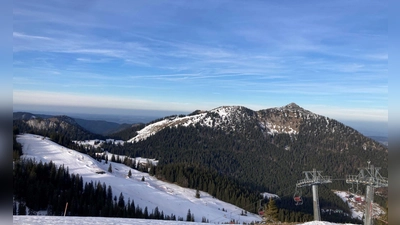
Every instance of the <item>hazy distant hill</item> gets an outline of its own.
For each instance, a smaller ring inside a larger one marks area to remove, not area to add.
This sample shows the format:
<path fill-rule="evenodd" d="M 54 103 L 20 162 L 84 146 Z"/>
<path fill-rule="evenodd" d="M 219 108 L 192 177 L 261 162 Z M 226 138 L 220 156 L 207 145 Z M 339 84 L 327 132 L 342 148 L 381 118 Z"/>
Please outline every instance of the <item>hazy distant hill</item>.
<path fill-rule="evenodd" d="M 13 115 L 13 120 L 26 120 L 38 118 L 42 118 L 44 119 L 49 118 L 54 116 L 49 115 L 39 114 L 35 114 L 27 112 L 14 112 Z"/>
<path fill-rule="evenodd" d="M 95 134 L 106 135 L 120 131 L 131 126 L 130 124 L 121 124 L 114 122 L 110 122 L 102 120 L 91 120 L 78 118 L 68 117 L 69 118 L 75 122 L 83 128 Z M 25 121 L 37 119 L 47 119 L 55 117 L 61 117 L 59 116 L 48 115 L 42 114 L 35 114 L 27 112 L 14 112 L 13 115 L 13 120 L 21 120 Z"/>
<path fill-rule="evenodd" d="M 120 131 L 131 126 L 130 124 L 121 124 L 113 122 L 109 122 L 100 120 L 91 120 L 75 118 L 74 120 L 81 126 L 92 132 L 97 134 L 106 135 Z"/>
<path fill-rule="evenodd" d="M 145 124 L 141 123 L 137 124 L 128 125 L 124 127 L 121 126 L 121 129 L 118 130 L 114 132 L 110 133 L 107 134 L 108 137 L 116 139 L 127 140 L 136 135 L 138 131 L 144 128 L 145 126 Z"/>
<path fill-rule="evenodd" d="M 367 136 L 376 141 L 377 141 L 386 146 L 388 146 L 389 142 L 388 144 L 388 137 L 380 136 Z"/>
<path fill-rule="evenodd" d="M 14 113 L 14 118 L 13 123 L 14 127 L 19 129 L 19 132 L 31 133 L 35 133 L 43 135 L 48 137 L 53 136 L 52 139 L 61 139 L 65 138 L 69 140 L 85 140 L 90 139 L 103 138 L 103 136 L 98 134 L 94 134 L 78 124 L 73 118 L 66 116 L 57 116 L 37 115 L 26 113 Z M 60 140 L 60 145 L 63 142 Z M 64 142 L 68 142 L 67 140 Z"/>

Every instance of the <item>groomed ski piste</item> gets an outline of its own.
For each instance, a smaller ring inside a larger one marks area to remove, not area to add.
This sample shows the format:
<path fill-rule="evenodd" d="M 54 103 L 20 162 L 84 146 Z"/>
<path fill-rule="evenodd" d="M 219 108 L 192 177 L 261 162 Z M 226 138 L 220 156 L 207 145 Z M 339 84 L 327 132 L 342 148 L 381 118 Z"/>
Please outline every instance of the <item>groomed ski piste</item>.
<path fill-rule="evenodd" d="M 149 224 L 154 225 L 204 225 L 204 223 L 196 222 L 175 221 L 155 220 L 137 219 L 115 218 L 93 217 L 72 217 L 50 216 L 13 216 L 13 224 L 18 225 L 26 224 L 35 225 L 44 225 L 42 224 L 51 225 L 62 225 L 66 224 L 71 225 L 97 225 L 101 224 L 114 225 L 145 225 Z M 303 223 L 298 223 L 298 225 L 338 225 L 337 223 L 333 223 L 322 221 L 313 221 L 309 222 Z M 347 223 L 344 225 L 353 225 Z"/>
<path fill-rule="evenodd" d="M 108 162 L 108 164 L 96 160 L 85 154 L 64 147 L 53 142 L 48 138 L 37 135 L 29 134 L 25 134 L 17 136 L 17 141 L 23 145 L 23 154 L 22 158 L 30 158 L 43 163 L 52 161 L 58 166 L 64 165 L 64 167 L 69 169 L 69 173 L 79 174 L 83 179 L 84 182 L 101 182 L 112 187 L 113 195 L 119 196 L 121 192 L 126 200 L 130 199 L 135 201 L 135 205 L 139 205 L 142 209 L 146 207 L 151 211 L 157 207 L 167 215 L 173 214 L 177 217 L 181 217 L 185 218 L 189 209 L 194 216 L 196 222 L 200 222 L 204 216 L 211 223 L 227 223 L 233 220 L 243 223 L 244 222 L 248 223 L 262 220 L 261 216 L 247 212 L 247 216 L 240 215 L 244 210 L 236 206 L 217 199 L 205 192 L 200 192 L 200 198 L 195 197 L 196 190 L 181 187 L 177 185 L 161 181 L 150 175 L 136 170 L 119 163 Z M 36 222 L 22 222 L 25 220 L 34 220 L 35 217 L 14 217 L 16 222 L 21 221 L 16 224 L 36 224 Z M 94 224 L 89 221 L 85 221 L 77 222 L 77 224 Z M 112 173 L 107 172 L 110 163 L 112 166 Z M 132 174 L 131 178 L 126 176 L 131 169 Z M 41 224 L 51 224 L 52 222 L 42 221 Z M 104 224 L 104 219 L 102 219 L 100 224 Z M 126 224 L 131 224 L 131 222 L 123 222 Z M 35 220 L 40 220 L 44 218 L 41 217 Z M 145 181 L 141 181 L 143 176 Z M 140 222 L 137 224 L 144 224 Z"/>

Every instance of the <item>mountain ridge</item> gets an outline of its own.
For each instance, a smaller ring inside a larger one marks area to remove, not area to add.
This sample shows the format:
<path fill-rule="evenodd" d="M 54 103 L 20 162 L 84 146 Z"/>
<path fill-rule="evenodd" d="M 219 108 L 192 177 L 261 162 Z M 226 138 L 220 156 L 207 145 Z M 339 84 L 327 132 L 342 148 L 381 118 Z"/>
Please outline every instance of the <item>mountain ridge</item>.
<path fill-rule="evenodd" d="M 254 127 L 262 132 L 264 136 L 282 134 L 287 134 L 296 139 L 300 132 L 307 132 L 312 135 L 316 135 L 316 131 L 327 134 L 335 134 L 350 136 L 360 135 L 364 137 L 361 141 L 365 149 L 369 146 L 374 149 L 383 149 L 378 146 L 383 144 L 378 142 L 370 138 L 365 136 L 356 130 L 336 120 L 312 112 L 301 107 L 295 103 L 291 103 L 284 106 L 265 109 L 254 111 L 243 106 L 222 106 L 206 111 L 197 110 L 193 113 L 186 116 L 182 116 L 168 117 L 154 123 L 150 123 L 141 130 L 137 131 L 137 135 L 126 141 L 133 143 L 144 140 L 150 136 L 155 134 L 165 128 L 169 128 L 181 126 L 187 127 L 199 125 L 223 130 L 227 132 L 235 132 L 243 129 L 243 123 L 251 123 Z M 304 127 L 312 127 L 314 122 L 322 125 L 319 130 L 305 130 Z M 342 150 L 348 149 L 348 146 L 344 146 Z"/>

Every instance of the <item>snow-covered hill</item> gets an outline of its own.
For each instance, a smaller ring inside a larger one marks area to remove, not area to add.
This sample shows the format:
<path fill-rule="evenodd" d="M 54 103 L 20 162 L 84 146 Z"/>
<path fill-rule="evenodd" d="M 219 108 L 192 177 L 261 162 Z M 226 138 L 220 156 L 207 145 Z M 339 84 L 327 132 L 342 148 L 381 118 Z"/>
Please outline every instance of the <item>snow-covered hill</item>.
<path fill-rule="evenodd" d="M 257 215 L 249 213 L 245 216 L 241 216 L 242 209 L 214 198 L 207 193 L 201 192 L 201 198 L 195 198 L 195 190 L 181 187 L 174 184 L 167 183 L 156 179 L 148 174 L 134 170 L 124 165 L 110 162 L 108 164 L 101 163 L 86 155 L 64 147 L 57 144 L 42 136 L 29 134 L 25 134 L 17 136 L 17 141 L 23 145 L 23 158 L 32 158 L 38 161 L 47 162 L 51 161 L 57 165 L 63 165 L 69 168 L 70 173 L 80 174 L 85 182 L 93 181 L 94 182 L 98 181 L 112 187 L 113 194 L 117 196 L 122 193 L 127 200 L 129 198 L 134 200 L 136 204 L 143 208 L 147 206 L 150 209 L 157 207 L 167 215 L 172 214 L 185 218 L 189 209 L 194 215 L 196 221 L 201 221 L 202 217 L 206 218 L 212 223 L 221 223 L 233 220 L 244 222 L 260 221 L 262 219 Z M 29 217 L 27 222 L 33 224 L 55 224 L 60 222 L 39 222 L 29 221 L 35 217 Z M 85 221 L 70 223 L 68 220 L 68 224 L 91 224 L 91 222 Z M 22 222 L 16 224 L 24 224 L 25 217 L 13 217 Z M 106 172 L 110 163 L 112 164 L 113 173 Z M 130 169 L 132 170 L 132 177 L 128 179 L 127 174 Z M 145 181 L 140 180 L 144 177 Z M 105 172 L 102 174 L 98 172 Z"/>
<path fill-rule="evenodd" d="M 364 216 L 365 204 L 365 197 L 360 195 L 354 195 L 351 193 L 347 191 L 341 191 L 335 190 L 334 193 L 340 197 L 344 202 L 348 203 L 349 207 L 351 210 L 352 214 L 352 218 L 356 218 L 362 220 L 363 216 Z M 374 218 L 382 216 L 385 212 L 377 203 L 373 203 L 373 210 L 372 214 Z"/>
<path fill-rule="evenodd" d="M 299 117 L 305 117 L 307 118 L 319 116 L 306 110 L 305 110 L 293 103 L 286 106 L 257 111 L 257 112 L 242 106 L 224 106 L 213 109 L 209 111 L 198 111 L 197 113 L 182 117 L 178 116 L 174 117 L 169 117 L 157 122 L 150 124 L 138 132 L 138 135 L 127 141 L 130 142 L 137 142 L 145 139 L 150 136 L 167 127 L 188 126 L 199 124 L 203 126 L 222 129 L 228 131 L 235 131 L 240 129 L 242 125 L 248 122 L 252 122 L 258 125 L 261 129 L 270 134 L 279 133 L 298 134 L 299 122 L 300 122 Z M 293 122 L 292 118 L 296 118 L 296 122 Z M 283 121 L 282 118 L 286 118 Z"/>
<path fill-rule="evenodd" d="M 136 143 L 142 141 L 166 128 L 200 126 L 226 131 L 226 133 L 240 133 L 245 134 L 261 132 L 264 137 L 273 136 L 280 134 L 288 134 L 296 141 L 298 135 L 314 137 L 320 136 L 316 138 L 320 143 L 327 146 L 323 146 L 326 150 L 333 151 L 345 151 L 362 146 L 363 150 L 377 150 L 387 152 L 387 148 L 375 141 L 364 136 L 354 129 L 343 124 L 336 120 L 320 115 L 316 114 L 301 107 L 294 103 L 291 103 L 282 107 L 278 107 L 255 111 L 242 106 L 223 106 L 207 111 L 202 111 L 198 110 L 193 113 L 186 116 L 171 116 L 150 124 L 138 131 L 137 135 L 126 141 Z M 173 135 L 170 137 L 180 138 Z M 325 144 L 332 141 L 332 144 Z M 340 140 L 339 142 L 333 138 Z M 328 146 L 333 149 L 326 148 Z M 316 143 L 309 143 L 315 145 Z"/>
<path fill-rule="evenodd" d="M 196 222 L 172 221 L 153 220 L 137 219 L 113 218 L 91 217 L 72 217 L 40 216 L 13 216 L 13 224 L 18 225 L 26 224 L 35 225 L 40 225 L 44 224 L 51 225 L 67 224 L 72 225 L 91 225 L 98 224 L 119 225 L 123 225 L 127 224 L 132 225 L 143 225 L 147 224 L 158 225 L 204 225 L 204 223 Z M 300 223 L 297 225 L 337 225 L 339 224 L 321 221 L 310 221 L 312 222 Z M 350 224 L 344 224 L 347 225 L 352 225 Z"/>
<path fill-rule="evenodd" d="M 137 142 L 145 139 L 150 136 L 167 127 L 188 126 L 199 124 L 203 126 L 218 128 L 226 130 L 235 130 L 238 123 L 244 122 L 252 118 L 251 114 L 256 114 L 252 111 L 244 107 L 240 106 L 224 106 L 208 111 L 199 111 L 198 114 L 185 116 L 183 117 L 178 116 L 174 117 L 169 117 L 157 122 L 153 123 L 138 131 L 138 135 L 127 141 L 130 142 Z"/>

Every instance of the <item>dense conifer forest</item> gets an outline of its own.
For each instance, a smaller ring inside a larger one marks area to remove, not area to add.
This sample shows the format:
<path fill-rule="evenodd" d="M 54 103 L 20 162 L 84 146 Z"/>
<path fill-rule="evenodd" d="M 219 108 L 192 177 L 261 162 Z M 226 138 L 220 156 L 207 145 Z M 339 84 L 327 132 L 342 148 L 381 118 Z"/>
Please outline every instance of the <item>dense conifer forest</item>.
<path fill-rule="evenodd" d="M 46 211 L 48 215 L 64 215 L 66 204 L 68 202 L 67 215 L 72 216 L 91 216 L 114 217 L 137 218 L 171 220 L 177 220 L 176 215 L 166 215 L 156 207 L 155 209 L 142 208 L 138 205 L 135 205 L 134 199 L 125 199 L 121 192 L 118 196 L 113 194 L 111 186 L 107 187 L 105 183 L 95 182 L 83 183 L 82 177 L 77 174 L 70 174 L 67 167 L 62 166 L 58 167 L 52 162 L 48 163 L 36 162 L 32 160 L 19 160 L 14 162 L 13 179 L 13 194 L 14 198 L 13 211 L 13 215 L 35 215 L 39 211 Z M 28 212 L 25 207 L 28 207 Z"/>
<path fill-rule="evenodd" d="M 263 137 L 260 132 L 238 133 L 227 133 L 223 131 L 201 126 L 194 127 L 181 127 L 165 129 L 143 141 L 122 146 L 105 145 L 104 149 L 112 153 L 135 157 L 139 156 L 159 159 L 159 164 L 153 171 L 156 177 L 185 186 L 205 191 L 220 199 L 237 205 L 252 212 L 258 206 L 249 204 L 259 198 L 259 193 L 264 192 L 276 193 L 283 198 L 277 204 L 281 210 L 296 211 L 305 214 L 312 214 L 311 191 L 306 189 L 303 192 L 306 202 L 302 207 L 295 207 L 292 198 L 296 181 L 304 178 L 301 171 L 310 171 L 314 167 L 337 179 L 332 183 L 320 188 L 321 207 L 329 207 L 349 211 L 348 206 L 330 190 L 333 189 L 346 190 L 350 187 L 344 181 L 345 175 L 358 173 L 357 168 L 365 166 L 368 159 L 383 159 L 379 162 L 387 162 L 383 153 L 376 151 L 365 151 L 361 149 L 352 149 L 347 152 L 323 151 L 325 145 L 332 144 L 317 142 L 321 137 L 299 137 L 294 141 L 290 135 L 280 134 L 273 136 Z M 337 222 L 349 221 L 348 218 L 341 218 L 336 216 L 322 215 L 322 217 L 335 217 Z M 377 196 L 375 200 L 383 206 L 388 199 Z M 283 149 L 289 145 L 291 149 L 290 151 Z M 219 193 L 218 188 L 228 191 Z M 388 173 L 384 166 L 383 173 Z M 333 218 L 329 218 L 331 222 L 336 220 Z"/>
<path fill-rule="evenodd" d="M 225 133 L 224 131 L 200 126 L 194 127 L 181 127 L 164 129 L 143 141 L 132 144 L 127 143 L 123 146 L 117 146 L 109 144 L 103 146 L 104 150 L 117 154 L 135 157 L 139 156 L 158 159 L 160 167 L 167 165 L 183 163 L 187 165 L 197 164 L 231 178 L 255 190 L 271 192 L 281 195 L 290 194 L 292 190 L 283 191 L 289 186 L 294 186 L 293 182 L 302 178 L 302 171 L 309 171 L 315 168 L 322 171 L 326 175 L 344 179 L 345 175 L 358 173 L 358 168 L 365 166 L 368 160 L 373 159 L 380 163 L 382 175 L 387 175 L 387 153 L 376 151 L 366 151 L 362 149 L 353 149 L 343 152 L 323 151 L 325 144 L 318 142 L 319 137 L 311 138 L 307 136 L 299 137 L 295 141 L 288 134 L 280 134 L 273 136 L 263 137 L 261 132 L 237 133 Z M 332 184 L 332 188 L 349 189 L 344 183 L 339 181 Z M 291 150 L 284 150 L 288 146 Z"/>

